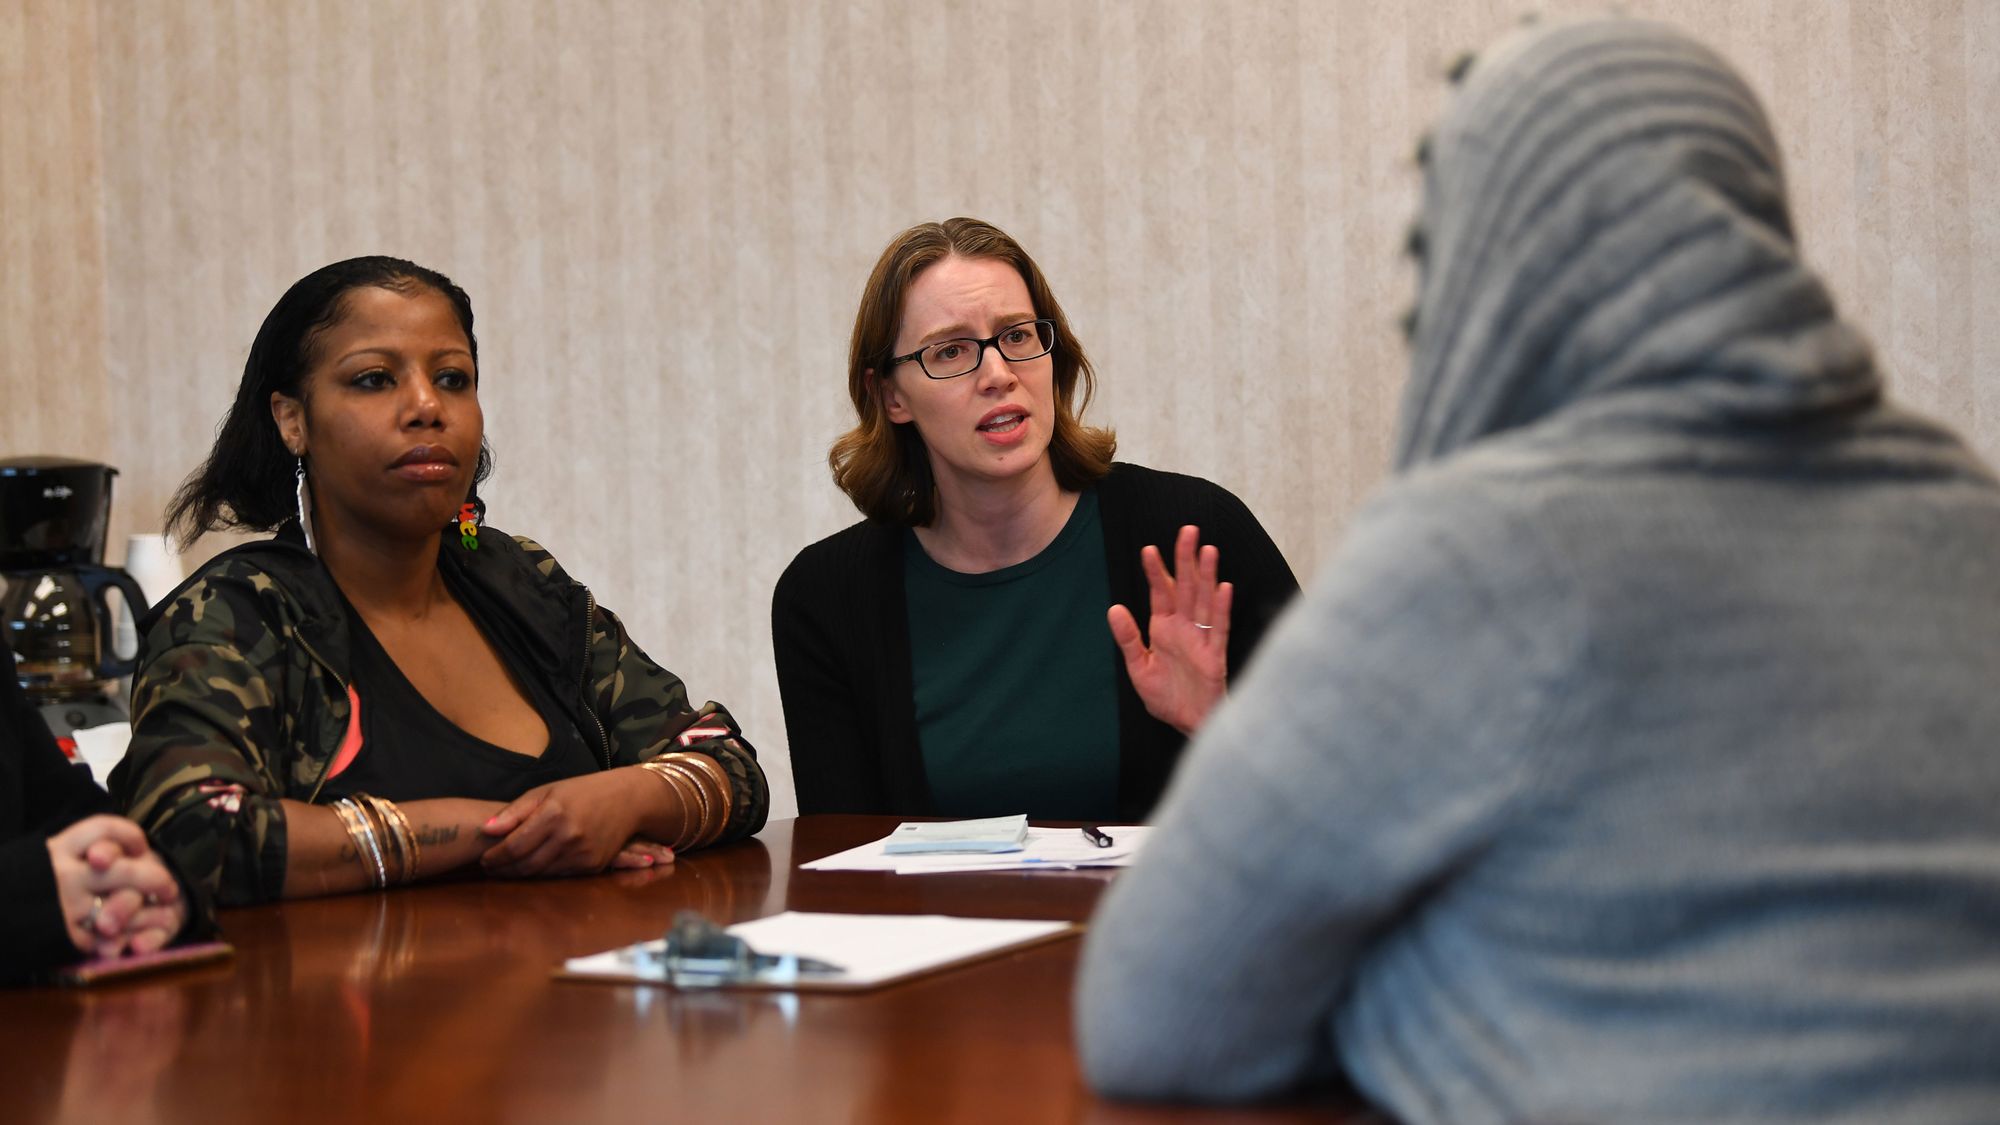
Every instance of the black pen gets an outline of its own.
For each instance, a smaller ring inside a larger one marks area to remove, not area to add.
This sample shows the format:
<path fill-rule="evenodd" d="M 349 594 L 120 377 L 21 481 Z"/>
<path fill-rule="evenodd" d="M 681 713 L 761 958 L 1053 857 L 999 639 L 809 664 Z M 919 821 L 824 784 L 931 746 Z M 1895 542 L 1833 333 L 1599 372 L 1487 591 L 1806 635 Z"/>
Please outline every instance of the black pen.
<path fill-rule="evenodd" d="M 1080 830 L 1094 845 L 1100 848 L 1108 848 L 1114 844 L 1114 839 L 1095 826 L 1085 826 Z"/>

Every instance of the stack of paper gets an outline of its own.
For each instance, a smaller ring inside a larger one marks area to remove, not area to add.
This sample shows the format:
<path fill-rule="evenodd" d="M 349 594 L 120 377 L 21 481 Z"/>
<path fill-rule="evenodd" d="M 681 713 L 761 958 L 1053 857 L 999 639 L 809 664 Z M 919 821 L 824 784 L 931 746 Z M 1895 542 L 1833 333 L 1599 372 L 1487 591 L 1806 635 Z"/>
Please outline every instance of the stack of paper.
<path fill-rule="evenodd" d="M 131 740 L 132 730 L 130 723 L 118 722 L 73 731 L 71 736 L 75 743 L 78 757 L 89 767 L 93 777 L 99 786 L 108 789 L 110 773 L 124 756 Z"/>
<path fill-rule="evenodd" d="M 930 854 L 1002 853 L 1022 851 L 1028 835 L 1027 817 L 1023 814 L 981 819 L 935 822 L 913 822 L 900 824 L 888 838 L 883 850 L 887 854 L 913 855 Z"/>
<path fill-rule="evenodd" d="M 1085 867 L 1129 867 L 1150 831 L 1148 826 L 1107 826 L 1101 831 L 1113 839 L 1112 847 L 1099 847 L 1078 829 L 1030 827 L 1020 851 L 998 854 L 899 855 L 886 853 L 887 838 L 803 864 L 802 869 L 818 871 L 887 871 L 902 874 L 965 872 L 1074 870 Z"/>

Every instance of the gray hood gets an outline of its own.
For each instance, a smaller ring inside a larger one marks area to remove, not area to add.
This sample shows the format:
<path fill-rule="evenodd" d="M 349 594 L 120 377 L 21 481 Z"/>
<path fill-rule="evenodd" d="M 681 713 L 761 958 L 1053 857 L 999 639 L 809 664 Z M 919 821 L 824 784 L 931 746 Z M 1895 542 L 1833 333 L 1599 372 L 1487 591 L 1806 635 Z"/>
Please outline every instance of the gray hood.
<path fill-rule="evenodd" d="M 1400 470 L 1445 458 L 1483 437 L 1531 425 L 1560 427 L 1572 417 L 1640 409 L 1715 428 L 1784 426 L 1849 415 L 1876 402 L 1882 389 L 1866 342 L 1839 320 L 1826 287 L 1799 261 L 1777 146 L 1763 112 L 1742 80 L 1714 53 L 1666 25 L 1615 18 L 1539 26 L 1519 31 L 1476 61 L 1426 149 L 1424 205 L 1415 239 L 1421 268 L 1410 374 L 1400 417 L 1395 460 Z"/>

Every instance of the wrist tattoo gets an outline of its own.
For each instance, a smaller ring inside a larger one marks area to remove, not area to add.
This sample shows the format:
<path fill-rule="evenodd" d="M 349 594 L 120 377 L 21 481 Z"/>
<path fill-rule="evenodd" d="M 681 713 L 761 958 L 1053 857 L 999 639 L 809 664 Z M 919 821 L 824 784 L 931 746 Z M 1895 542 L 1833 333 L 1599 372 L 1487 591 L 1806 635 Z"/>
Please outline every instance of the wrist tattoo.
<path fill-rule="evenodd" d="M 455 825 L 443 826 L 427 825 L 417 830 L 416 837 L 420 845 L 442 845 L 456 840 L 460 834 L 460 828 Z"/>

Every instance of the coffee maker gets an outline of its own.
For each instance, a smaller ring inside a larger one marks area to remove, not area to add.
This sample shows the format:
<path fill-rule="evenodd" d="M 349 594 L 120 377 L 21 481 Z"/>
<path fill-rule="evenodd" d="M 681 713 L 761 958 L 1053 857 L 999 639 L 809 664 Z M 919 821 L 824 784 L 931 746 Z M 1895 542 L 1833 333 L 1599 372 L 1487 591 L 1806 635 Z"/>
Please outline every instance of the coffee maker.
<path fill-rule="evenodd" d="M 115 467 L 49 455 L 0 461 L 0 576 L 6 583 L 0 599 L 0 641 L 13 649 L 20 684 L 59 739 L 77 730 L 129 719 L 118 681 L 134 671 L 135 660 L 114 651 L 115 613 L 107 595 L 117 590 L 124 600 L 124 612 L 140 616 L 149 606 L 137 583 L 124 571 L 103 566 Z"/>

